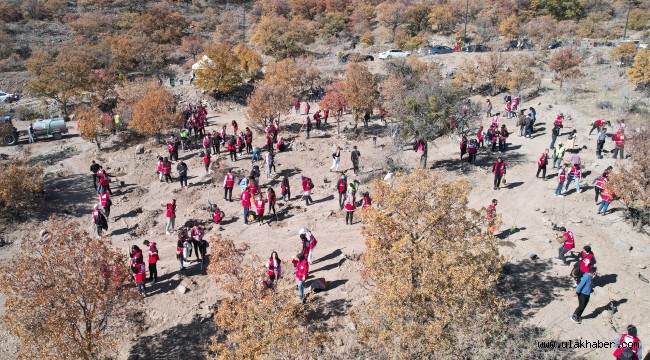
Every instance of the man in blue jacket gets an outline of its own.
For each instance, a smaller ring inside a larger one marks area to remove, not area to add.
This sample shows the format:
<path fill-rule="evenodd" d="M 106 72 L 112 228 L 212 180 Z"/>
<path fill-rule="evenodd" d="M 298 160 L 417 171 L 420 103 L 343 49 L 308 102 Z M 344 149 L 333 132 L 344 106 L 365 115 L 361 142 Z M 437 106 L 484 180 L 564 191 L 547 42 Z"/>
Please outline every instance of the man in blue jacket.
<path fill-rule="evenodd" d="M 593 291 L 593 286 L 592 282 L 594 277 L 596 273 L 596 267 L 591 267 L 588 273 L 586 273 L 582 276 L 581 280 L 576 289 L 576 295 L 579 301 L 579 305 L 570 319 L 579 324 L 581 323 L 581 316 L 589 301 L 590 296 Z"/>

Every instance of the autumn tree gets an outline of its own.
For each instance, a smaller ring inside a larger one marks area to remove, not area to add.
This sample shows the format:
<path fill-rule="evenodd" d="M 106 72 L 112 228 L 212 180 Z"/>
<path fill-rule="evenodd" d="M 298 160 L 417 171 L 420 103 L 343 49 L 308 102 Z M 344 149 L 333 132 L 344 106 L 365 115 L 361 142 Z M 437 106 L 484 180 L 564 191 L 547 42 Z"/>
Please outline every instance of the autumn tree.
<path fill-rule="evenodd" d="M 227 294 L 221 301 L 214 316 L 219 332 L 211 341 L 210 349 L 215 354 L 214 359 L 296 358 L 297 354 L 305 358 L 318 358 L 327 347 L 327 337 L 319 330 L 317 321 L 309 321 L 306 317 L 306 312 L 298 300 L 294 282 L 289 271 L 284 278 L 279 280 L 274 288 L 270 289 L 261 284 L 261 277 L 264 271 L 259 268 L 263 261 L 255 256 L 252 260 L 246 259 L 247 243 L 237 247 L 231 239 L 210 238 L 211 258 L 220 260 L 209 264 L 208 272 L 214 276 L 218 284 Z"/>
<path fill-rule="evenodd" d="M 337 123 L 337 133 L 340 133 L 340 121 L 344 111 L 347 106 L 347 100 L 345 94 L 345 86 L 343 81 L 338 81 L 332 84 L 331 84 L 329 88 L 325 93 L 324 97 L 318 103 L 320 109 L 329 109 L 332 116 L 336 119 Z"/>
<path fill-rule="evenodd" d="M 650 132 L 647 128 L 638 133 L 634 134 L 628 137 L 625 149 L 628 156 L 628 162 L 619 164 L 616 170 L 610 174 L 610 180 L 607 184 L 608 189 L 612 190 L 618 200 L 619 198 L 626 207 L 628 216 L 636 227 L 640 229 L 645 225 L 650 225 L 650 181 L 650 159 L 647 155 L 645 146 Z"/>
<path fill-rule="evenodd" d="M 194 61 L 197 57 L 201 53 L 203 49 L 204 41 L 200 35 L 193 34 L 182 38 L 181 49 L 184 52 L 191 55 Z"/>
<path fill-rule="evenodd" d="M 248 120 L 254 123 L 264 126 L 274 119 L 279 119 L 280 115 L 288 113 L 293 99 L 287 87 L 283 86 L 283 84 L 264 81 L 260 85 L 256 87 L 248 101 L 247 116 Z"/>
<path fill-rule="evenodd" d="M 377 6 L 377 19 L 380 24 L 390 31 L 391 37 L 390 41 L 393 41 L 398 29 L 405 21 L 407 13 L 406 11 L 407 7 L 403 3 L 394 1 L 385 1 Z"/>
<path fill-rule="evenodd" d="M 197 79 L 195 84 L 207 91 L 214 91 L 220 94 L 226 94 L 230 92 L 243 82 L 244 78 L 254 72 L 261 68 L 261 59 L 257 53 L 243 45 L 233 48 L 229 43 L 222 43 L 217 45 L 212 45 L 205 50 L 206 59 L 201 64 L 201 68 L 195 71 Z"/>
<path fill-rule="evenodd" d="M 504 76 L 497 76 L 496 81 L 499 87 L 507 88 L 512 93 L 519 93 L 525 89 L 540 85 L 541 78 L 538 64 L 534 57 L 525 54 L 517 53 L 507 59 L 507 69 L 503 75 Z"/>
<path fill-rule="evenodd" d="M 268 64 L 264 76 L 266 82 L 280 85 L 288 90 L 292 96 L 299 97 L 322 84 L 322 77 L 319 69 L 313 63 L 313 57 L 303 57 L 296 59 L 290 58 Z"/>
<path fill-rule="evenodd" d="M 621 65 L 626 67 L 630 66 L 634 58 L 637 51 L 636 45 L 632 43 L 623 43 L 618 46 L 611 51 L 610 52 L 610 56 L 613 58 L 619 59 Z"/>
<path fill-rule="evenodd" d="M 28 83 L 28 88 L 34 95 L 43 97 L 56 101 L 60 106 L 63 112 L 67 117 L 70 104 L 78 100 L 83 93 L 91 88 L 92 83 L 91 72 L 93 60 L 86 52 L 69 48 L 65 48 L 53 51 L 45 51 L 43 50 L 35 51 L 31 58 L 27 61 L 27 67 L 32 77 Z"/>
<path fill-rule="evenodd" d="M 112 122 L 106 123 L 102 121 L 103 113 L 96 107 L 85 105 L 75 111 L 75 118 L 77 121 L 77 127 L 82 138 L 95 143 L 97 150 L 101 150 L 101 139 L 100 135 L 108 133 L 110 130 Z"/>
<path fill-rule="evenodd" d="M 560 87 L 562 87 L 563 82 L 567 79 L 575 78 L 583 76 L 583 73 L 578 69 L 583 59 L 574 49 L 567 47 L 562 47 L 555 52 L 549 61 L 548 65 L 551 70 L 555 72 L 557 77 L 560 82 Z"/>
<path fill-rule="evenodd" d="M 148 135 L 160 135 L 166 130 L 171 130 L 182 125 L 182 117 L 177 113 L 172 112 L 176 106 L 172 93 L 161 86 L 156 89 L 144 94 L 142 98 L 134 104 L 133 117 L 127 126 L 137 132 Z"/>
<path fill-rule="evenodd" d="M 19 219 L 35 209 L 41 202 L 44 186 L 43 171 L 40 165 L 35 165 L 24 159 L 10 162 L 6 161 L 0 161 L 0 173 L 3 174 L 0 178 L 0 217 L 3 218 L 13 220 Z"/>
<path fill-rule="evenodd" d="M 314 20 L 317 15 L 325 11 L 326 7 L 325 1 L 321 0 L 289 0 L 289 5 L 294 13 L 296 15 L 310 21 Z"/>
<path fill-rule="evenodd" d="M 369 301 L 355 309 L 353 317 L 358 326 L 359 340 L 365 352 L 381 358 L 461 358 L 478 344 L 458 340 L 467 335 L 490 330 L 502 314 L 506 302 L 498 297 L 497 284 L 503 261 L 498 252 L 497 239 L 481 231 L 484 214 L 468 207 L 468 199 L 471 188 L 468 180 L 446 181 L 443 174 L 420 169 L 408 175 L 395 176 L 391 182 L 377 181 L 373 184 L 374 201 L 379 205 L 361 212 L 365 226 L 362 230 L 367 250 L 362 259 L 363 263 L 362 277 L 370 286 Z"/>
<path fill-rule="evenodd" d="M 501 51 L 494 51 L 490 53 L 479 55 L 475 62 L 470 60 L 464 63 L 459 66 L 456 77 L 454 80 L 455 83 L 471 90 L 475 90 L 480 88 L 485 87 L 490 95 L 494 95 L 502 88 L 507 74 L 507 68 L 506 64 L 508 59 Z"/>
<path fill-rule="evenodd" d="M 369 72 L 367 68 L 363 65 L 358 63 L 351 63 L 346 66 L 346 75 L 343 81 L 343 90 L 348 106 L 352 109 L 354 122 L 354 128 L 356 129 L 359 117 L 366 112 L 371 112 L 377 103 L 378 97 L 377 83 L 373 74 Z"/>
<path fill-rule="evenodd" d="M 631 83 L 635 84 L 638 88 L 647 92 L 650 92 L 650 50 L 646 49 L 638 51 L 634 59 L 634 63 L 632 65 L 628 70 L 628 78 Z"/>
<path fill-rule="evenodd" d="M 25 236 L 22 240 L 21 251 L 2 267 L 0 274 L 0 289 L 6 297 L 5 308 L 11 310 L 6 312 L 4 321 L 10 332 L 21 341 L 20 358 L 59 359 L 65 358 L 90 360 L 114 353 L 116 342 L 115 334 L 124 329 L 126 317 L 137 293 L 132 285 L 123 285 L 129 277 L 128 267 L 123 260 L 124 255 L 112 249 L 109 244 L 80 230 L 80 224 L 52 217 L 50 231 L 43 236 Z M 92 256 L 88 256 L 88 250 L 92 248 Z M 36 263 L 40 271 L 33 270 Z"/>
<path fill-rule="evenodd" d="M 304 52 L 303 46 L 313 42 L 315 35 L 312 24 L 303 20 L 297 18 L 290 20 L 282 16 L 262 16 L 255 28 L 254 32 L 251 38 L 252 43 L 265 54 L 281 59 L 298 56 Z"/>
<path fill-rule="evenodd" d="M 144 95 L 159 90 L 161 87 L 157 81 L 151 81 L 143 82 L 135 81 L 133 82 L 127 82 L 117 87 L 117 95 L 118 99 L 116 109 L 115 107 L 114 112 L 120 114 L 122 123 L 128 125 L 132 119 L 134 114 L 136 104 L 143 99 Z"/>
<path fill-rule="evenodd" d="M 581 0 L 533 0 L 531 5 L 536 11 L 538 15 L 553 15 L 556 19 L 561 20 L 573 19 L 578 18 L 583 15 L 584 9 L 585 1 Z"/>
<path fill-rule="evenodd" d="M 142 35 L 149 40 L 159 44 L 180 44 L 184 29 L 189 26 L 189 21 L 177 12 L 173 12 L 169 6 L 163 3 L 151 5 L 146 11 L 139 14 L 135 19 L 129 31 L 132 34 Z"/>
<path fill-rule="evenodd" d="M 648 29 L 650 20 L 650 14 L 646 8 L 645 10 L 639 9 L 635 9 L 630 11 L 629 18 L 629 26 L 631 30 L 635 30 L 639 31 Z"/>

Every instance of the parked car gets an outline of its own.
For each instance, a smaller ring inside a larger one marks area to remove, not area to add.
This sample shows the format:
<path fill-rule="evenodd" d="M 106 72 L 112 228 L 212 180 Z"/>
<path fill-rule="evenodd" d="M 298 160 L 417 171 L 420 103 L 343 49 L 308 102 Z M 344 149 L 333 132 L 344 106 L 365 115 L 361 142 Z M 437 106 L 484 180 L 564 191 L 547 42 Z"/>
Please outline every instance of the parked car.
<path fill-rule="evenodd" d="M 0 91 L 0 102 L 4 102 L 11 103 L 11 102 L 19 100 L 19 96 L 15 94 L 7 93 Z"/>
<path fill-rule="evenodd" d="M 463 47 L 462 51 L 465 52 L 488 52 L 493 50 L 491 48 L 481 44 L 476 44 L 474 45 L 468 45 Z"/>
<path fill-rule="evenodd" d="M 379 59 L 404 58 L 409 57 L 410 53 L 400 49 L 392 49 L 378 54 Z"/>
<path fill-rule="evenodd" d="M 562 42 L 558 40 L 555 40 L 548 44 L 547 49 L 554 49 L 559 48 L 562 44 Z"/>
<path fill-rule="evenodd" d="M 442 54 L 453 53 L 454 51 L 455 50 L 450 47 L 441 45 L 437 45 L 433 46 L 426 46 L 419 49 L 419 53 L 425 55 Z"/>
<path fill-rule="evenodd" d="M 358 53 L 349 53 L 341 56 L 341 62 L 346 63 L 349 61 L 355 62 L 370 61 L 374 61 L 374 57 L 370 55 L 365 55 Z"/>
<path fill-rule="evenodd" d="M 648 45 L 647 43 L 641 43 L 641 41 L 639 40 L 622 40 L 620 44 L 626 43 L 630 43 L 634 44 L 637 48 L 646 49 Z"/>

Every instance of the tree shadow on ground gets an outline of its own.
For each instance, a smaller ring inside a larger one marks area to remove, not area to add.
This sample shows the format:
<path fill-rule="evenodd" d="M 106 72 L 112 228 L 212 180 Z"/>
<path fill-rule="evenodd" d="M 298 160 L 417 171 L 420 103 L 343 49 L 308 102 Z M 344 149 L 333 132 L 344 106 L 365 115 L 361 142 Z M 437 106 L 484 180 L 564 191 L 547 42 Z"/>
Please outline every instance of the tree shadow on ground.
<path fill-rule="evenodd" d="M 517 263 L 504 265 L 503 272 L 499 282 L 499 288 L 502 294 L 507 298 L 511 299 L 510 312 L 517 317 L 522 317 L 533 314 L 535 310 L 544 307 L 560 295 L 557 291 L 569 288 L 571 283 L 569 276 L 563 277 L 554 277 L 546 274 L 553 266 L 551 260 L 542 261 L 542 260 L 533 261 L 528 259 L 525 259 Z"/>
<path fill-rule="evenodd" d="M 140 336 L 137 343 L 133 345 L 128 356 L 128 360 L 163 359 L 203 359 L 208 357 L 209 353 L 208 345 L 211 343 L 210 338 L 217 334 L 217 328 L 214 322 L 210 319 L 196 315 L 189 324 L 180 324 L 155 334 L 147 336 Z"/>
<path fill-rule="evenodd" d="M 46 190 L 43 203 L 36 213 L 36 219 L 43 221 L 53 214 L 63 214 L 72 215 L 78 217 L 87 214 L 89 215 L 93 205 L 86 205 L 94 201 L 98 201 L 96 190 L 93 189 L 92 178 L 84 175 L 78 174 L 62 177 L 56 177 L 55 175 L 47 174 L 44 181 Z"/>
<path fill-rule="evenodd" d="M 34 164 L 46 163 L 46 164 L 50 165 L 54 164 L 81 153 L 81 151 L 74 146 L 70 145 L 66 146 L 62 146 L 57 150 L 56 150 L 30 157 L 30 161 Z"/>

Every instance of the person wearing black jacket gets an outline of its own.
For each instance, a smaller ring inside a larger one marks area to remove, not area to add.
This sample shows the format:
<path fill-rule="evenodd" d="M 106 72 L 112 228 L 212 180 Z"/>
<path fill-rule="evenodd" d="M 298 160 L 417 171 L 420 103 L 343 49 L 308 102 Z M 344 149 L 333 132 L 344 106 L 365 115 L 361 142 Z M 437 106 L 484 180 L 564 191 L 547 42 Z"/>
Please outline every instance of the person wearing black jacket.
<path fill-rule="evenodd" d="M 97 179 L 97 172 L 100 168 L 100 165 L 98 164 L 93 160 L 90 167 L 90 170 L 92 174 L 93 178 L 94 189 L 96 189 L 98 188 Z"/>
<path fill-rule="evenodd" d="M 176 170 L 178 171 L 179 175 L 179 179 L 181 187 L 183 187 L 188 188 L 187 179 L 187 174 L 188 168 L 186 164 L 181 160 L 177 165 Z"/>
<path fill-rule="evenodd" d="M 552 130 L 552 141 L 549 148 L 553 149 L 555 146 L 555 144 L 556 140 L 560 133 L 561 125 L 555 125 L 553 129 Z"/>
<path fill-rule="evenodd" d="M 359 151 L 357 150 L 357 146 L 355 146 L 354 145 L 353 150 L 351 153 L 351 160 L 353 164 L 354 174 L 357 175 L 359 174 L 359 159 L 361 155 Z"/>

